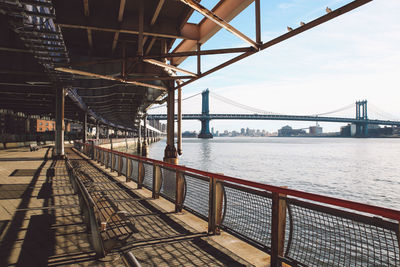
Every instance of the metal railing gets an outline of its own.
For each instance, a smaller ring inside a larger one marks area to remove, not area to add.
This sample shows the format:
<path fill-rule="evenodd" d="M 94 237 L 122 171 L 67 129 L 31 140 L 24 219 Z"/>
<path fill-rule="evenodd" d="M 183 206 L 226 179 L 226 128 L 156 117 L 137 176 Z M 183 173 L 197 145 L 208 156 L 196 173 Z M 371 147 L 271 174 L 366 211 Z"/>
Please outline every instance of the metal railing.
<path fill-rule="evenodd" d="M 164 197 L 175 203 L 175 209 L 178 213 L 184 208 L 208 221 L 208 233 L 217 234 L 223 229 L 265 251 L 271 254 L 271 266 L 278 266 L 283 262 L 293 266 L 400 266 L 400 225 L 400 211 L 295 190 L 263 184 L 203 171 L 115 151 L 87 144 L 76 143 L 76 148 L 100 163 L 126 177 L 126 181 L 135 181 L 138 188 L 146 187 L 153 192 L 153 198 Z"/>

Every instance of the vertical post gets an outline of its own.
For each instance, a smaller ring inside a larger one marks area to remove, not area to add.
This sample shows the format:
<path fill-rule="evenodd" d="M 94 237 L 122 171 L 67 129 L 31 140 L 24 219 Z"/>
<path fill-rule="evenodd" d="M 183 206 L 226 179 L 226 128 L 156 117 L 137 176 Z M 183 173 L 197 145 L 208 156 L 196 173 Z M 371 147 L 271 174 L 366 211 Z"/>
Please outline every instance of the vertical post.
<path fill-rule="evenodd" d="M 285 199 L 286 195 L 276 193 L 272 193 L 272 215 L 271 238 L 271 259 L 270 266 L 275 267 L 280 266 L 280 262 L 279 257 L 283 257 L 284 255 L 285 227 L 286 229 L 286 201 Z"/>
<path fill-rule="evenodd" d="M 122 157 L 121 155 L 117 155 L 118 159 L 118 163 L 117 170 L 118 176 L 120 176 L 122 172 L 122 168 L 123 164 L 122 161 Z"/>
<path fill-rule="evenodd" d="M 141 189 L 143 185 L 144 175 L 145 175 L 144 170 L 145 170 L 144 167 L 143 163 L 140 160 L 138 163 L 138 178 L 137 189 Z"/>
<path fill-rule="evenodd" d="M 222 182 L 217 179 L 213 178 L 210 177 L 209 200 L 209 216 L 208 229 L 208 233 L 213 234 L 219 235 L 220 233 L 220 226 L 222 218 L 222 214 L 223 192 L 223 186 Z"/>
<path fill-rule="evenodd" d="M 127 161 L 126 164 L 127 164 L 126 171 L 126 182 L 129 182 L 130 180 L 130 178 L 132 174 L 132 161 L 131 159 L 127 157 L 126 160 Z"/>
<path fill-rule="evenodd" d="M 201 47 L 201 43 L 197 42 L 197 74 L 200 75 L 201 75 L 201 57 L 200 53 Z"/>
<path fill-rule="evenodd" d="M 174 143 L 174 108 L 175 92 L 173 88 L 168 89 L 167 104 L 167 144 L 164 153 L 164 161 L 171 163 L 176 164 L 178 163 L 177 152 Z"/>
<path fill-rule="evenodd" d="M 256 22 L 255 20 L 256 32 L 256 42 L 257 44 L 261 44 L 261 24 L 260 7 L 260 0 L 255 0 L 255 16 Z"/>
<path fill-rule="evenodd" d="M 99 123 L 97 120 L 96 125 L 96 140 L 98 140 L 99 139 L 100 129 Z"/>
<path fill-rule="evenodd" d="M 141 119 L 139 119 L 138 134 L 137 150 L 137 153 L 140 154 L 141 152 L 141 130 L 142 132 L 141 127 Z"/>
<path fill-rule="evenodd" d="M 114 166 L 115 164 L 115 154 L 111 153 L 110 152 L 111 160 L 111 168 L 110 166 L 111 171 L 115 170 Z"/>
<path fill-rule="evenodd" d="M 84 113 L 83 122 L 83 143 L 87 143 L 87 127 L 88 129 L 87 124 L 87 112 Z"/>
<path fill-rule="evenodd" d="M 270 266 L 273 267 L 277 267 L 279 266 L 278 255 L 278 239 L 279 219 L 279 194 L 277 193 L 273 193 L 272 196 L 272 210 L 271 241 L 271 245 Z"/>
<path fill-rule="evenodd" d="M 147 127 L 147 118 L 145 113 L 143 121 L 144 123 L 144 134 L 143 139 L 142 150 L 141 152 L 142 156 L 146 157 L 148 153 L 148 143 L 147 138 L 148 140 Z"/>
<path fill-rule="evenodd" d="M 184 176 L 178 169 L 176 172 L 176 188 L 175 193 L 176 191 L 175 204 L 175 212 L 182 212 L 183 207 L 184 195 Z"/>
<path fill-rule="evenodd" d="M 124 40 L 122 43 L 122 59 L 123 57 L 122 64 L 122 78 L 125 79 L 126 79 L 126 43 Z"/>
<path fill-rule="evenodd" d="M 178 94 L 177 121 L 177 153 L 180 155 L 182 155 L 182 89 L 180 86 L 178 89 Z"/>
<path fill-rule="evenodd" d="M 398 230 L 397 234 L 398 242 L 398 246 L 400 249 L 400 221 L 398 221 Z M 400 252 L 399 253 L 400 255 Z"/>
<path fill-rule="evenodd" d="M 157 199 L 159 198 L 162 182 L 162 178 L 161 167 L 155 164 L 153 166 L 153 185 L 152 198 Z"/>
<path fill-rule="evenodd" d="M 64 101 L 65 99 L 64 88 L 58 86 L 56 89 L 56 129 L 55 142 L 55 146 L 56 156 L 63 156 L 64 154 L 64 131 L 65 127 L 64 122 Z"/>

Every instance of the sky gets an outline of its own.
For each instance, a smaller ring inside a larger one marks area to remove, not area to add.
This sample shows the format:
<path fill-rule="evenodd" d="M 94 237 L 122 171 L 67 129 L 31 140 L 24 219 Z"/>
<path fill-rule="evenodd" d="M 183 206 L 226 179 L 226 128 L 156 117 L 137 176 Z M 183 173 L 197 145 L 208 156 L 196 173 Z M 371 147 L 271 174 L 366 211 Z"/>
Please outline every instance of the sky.
<path fill-rule="evenodd" d="M 375 0 L 361 7 L 249 57 L 188 85 L 183 88 L 183 98 L 199 93 L 207 88 L 212 92 L 248 106 L 280 114 L 299 114 L 306 115 L 317 114 L 337 109 L 364 99 L 368 100 L 369 118 L 386 119 L 400 119 L 400 95 L 399 91 L 400 67 L 400 0 Z M 300 21 L 307 22 L 325 14 L 325 8 L 329 7 L 333 10 L 350 2 L 342 0 L 290 0 L 286 1 L 270 0 L 261 0 L 262 41 L 265 42 L 287 32 L 287 26 L 294 28 L 299 27 Z M 261 121 L 210 121 L 215 130 L 239 130 L 246 127 L 273 132 L 285 125 L 290 125 L 295 128 L 301 128 L 316 124 L 312 122 Z M 249 46 L 240 39 L 225 30 L 222 30 L 201 47 L 209 49 Z M 254 24 L 254 3 L 230 22 L 233 26 L 253 39 L 255 35 Z M 236 107 L 230 106 L 212 97 L 210 97 L 210 113 L 249 113 Z M 202 68 L 203 72 L 233 57 L 232 55 L 202 56 Z M 201 113 L 201 96 L 183 102 L 183 113 Z M 200 131 L 200 121 L 183 121 L 183 130 Z M 179 67 L 196 72 L 196 61 L 192 57 L 182 63 Z M 343 124 L 321 123 L 325 132 L 338 131 Z M 203 0 L 202 4 L 211 10 L 217 1 Z M 190 21 L 195 23 L 199 22 L 202 16 L 195 12 Z M 337 116 L 355 116 L 355 108 Z M 156 108 L 148 113 L 166 113 L 165 108 Z"/>

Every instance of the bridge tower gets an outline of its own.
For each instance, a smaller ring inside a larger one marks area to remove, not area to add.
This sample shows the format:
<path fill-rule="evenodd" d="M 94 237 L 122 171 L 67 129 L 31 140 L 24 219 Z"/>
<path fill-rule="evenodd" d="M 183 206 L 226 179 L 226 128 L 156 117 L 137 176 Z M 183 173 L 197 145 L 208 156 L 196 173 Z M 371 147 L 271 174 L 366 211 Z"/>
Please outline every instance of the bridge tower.
<path fill-rule="evenodd" d="M 200 120 L 201 122 L 201 130 L 199 136 L 198 134 L 198 138 L 202 138 L 206 139 L 213 138 L 213 136 L 210 131 L 209 122 L 210 122 L 209 115 L 209 90 L 207 89 L 202 92 L 202 119 Z"/>
<path fill-rule="evenodd" d="M 368 125 L 367 106 L 367 100 L 363 100 L 365 101 L 357 101 L 356 104 L 356 119 L 360 121 L 361 122 L 356 123 L 356 136 L 365 137 L 369 136 L 368 135 Z"/>

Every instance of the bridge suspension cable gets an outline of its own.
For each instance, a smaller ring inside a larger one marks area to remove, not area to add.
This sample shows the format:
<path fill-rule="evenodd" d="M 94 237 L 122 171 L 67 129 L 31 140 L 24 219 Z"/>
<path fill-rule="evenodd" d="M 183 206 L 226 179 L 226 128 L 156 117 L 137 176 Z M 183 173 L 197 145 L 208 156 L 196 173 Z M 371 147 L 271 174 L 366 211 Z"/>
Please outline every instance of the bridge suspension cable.
<path fill-rule="evenodd" d="M 184 101 L 199 95 L 202 93 L 200 91 L 199 93 L 192 95 L 182 99 L 182 101 Z M 157 106 L 149 108 L 149 110 L 161 108 L 166 106 L 167 105 L 166 103 L 158 106 Z M 177 101 L 179 100 L 175 99 L 175 103 L 177 103 Z"/>
<path fill-rule="evenodd" d="M 281 115 L 281 114 L 263 110 L 261 109 L 254 108 L 237 102 L 228 98 L 224 97 L 212 92 L 210 92 L 211 95 L 221 101 L 226 103 L 251 112 L 259 114 L 274 115 Z"/>
<path fill-rule="evenodd" d="M 384 119 L 395 120 L 400 120 L 400 116 L 399 115 L 395 115 L 387 112 L 379 108 L 375 105 L 370 102 L 368 102 L 369 109 L 369 113 L 373 113 L 378 115 L 384 118 Z"/>
<path fill-rule="evenodd" d="M 337 109 L 327 112 L 317 114 L 313 114 L 310 116 L 320 116 L 327 115 L 340 112 L 348 109 L 356 107 L 354 105 L 354 103 L 352 103 L 350 104 L 345 106 L 341 108 Z"/>

